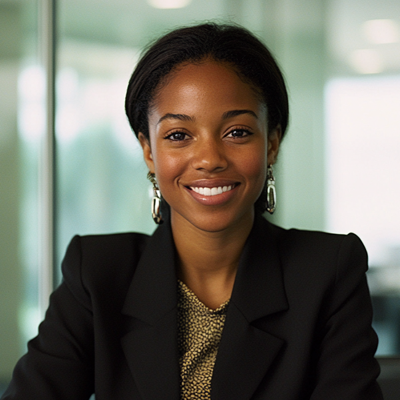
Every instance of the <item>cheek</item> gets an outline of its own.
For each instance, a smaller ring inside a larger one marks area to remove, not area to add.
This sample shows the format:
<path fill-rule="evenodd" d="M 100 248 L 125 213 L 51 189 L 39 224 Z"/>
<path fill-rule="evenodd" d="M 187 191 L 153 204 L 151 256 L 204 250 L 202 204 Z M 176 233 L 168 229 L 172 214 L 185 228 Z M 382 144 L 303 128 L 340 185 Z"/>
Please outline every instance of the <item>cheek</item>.
<path fill-rule="evenodd" d="M 153 153 L 153 156 L 155 171 L 161 192 L 165 195 L 170 191 L 172 187 L 176 184 L 179 177 L 182 173 L 184 169 L 185 162 L 183 157 L 177 157 L 172 154 L 165 152 L 163 150 Z"/>
<path fill-rule="evenodd" d="M 265 157 L 260 157 L 258 158 L 254 157 L 250 162 L 244 165 L 244 169 L 245 168 L 248 175 L 251 176 L 258 177 L 262 178 L 263 174 L 264 176 L 266 172 L 266 162 Z"/>
<path fill-rule="evenodd" d="M 247 157 L 241 161 L 241 165 L 242 171 L 255 185 L 259 184 L 263 187 L 266 179 L 267 161 L 266 153 L 258 150 L 253 152 Z"/>
<path fill-rule="evenodd" d="M 266 168 L 267 170 L 266 162 L 262 161 L 264 160 L 259 160 L 259 162 L 258 163 L 254 162 L 252 167 L 249 171 L 249 174 L 252 174 L 253 178 L 253 190 L 255 195 L 255 199 L 257 199 L 260 195 L 264 189 L 267 177 Z"/>

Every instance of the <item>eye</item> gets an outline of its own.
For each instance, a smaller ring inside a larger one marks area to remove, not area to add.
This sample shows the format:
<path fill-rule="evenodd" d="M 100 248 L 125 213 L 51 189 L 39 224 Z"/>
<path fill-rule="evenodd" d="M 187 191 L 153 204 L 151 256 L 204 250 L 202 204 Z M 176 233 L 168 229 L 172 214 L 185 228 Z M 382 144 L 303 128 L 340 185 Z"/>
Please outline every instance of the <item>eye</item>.
<path fill-rule="evenodd" d="M 184 132 L 180 131 L 176 131 L 166 136 L 165 139 L 167 139 L 173 141 L 181 141 L 186 140 L 190 137 Z"/>
<path fill-rule="evenodd" d="M 242 138 L 247 137 L 253 134 L 252 132 L 246 129 L 241 128 L 237 128 L 232 130 L 226 135 L 226 137 L 235 138 Z"/>

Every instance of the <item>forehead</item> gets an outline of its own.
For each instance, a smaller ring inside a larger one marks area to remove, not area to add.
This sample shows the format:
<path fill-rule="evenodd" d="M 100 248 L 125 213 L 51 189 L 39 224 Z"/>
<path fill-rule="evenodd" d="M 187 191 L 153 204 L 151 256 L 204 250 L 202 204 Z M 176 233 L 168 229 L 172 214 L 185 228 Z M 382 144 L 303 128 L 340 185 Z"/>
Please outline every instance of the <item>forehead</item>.
<path fill-rule="evenodd" d="M 153 101 L 152 111 L 159 109 L 170 108 L 176 105 L 189 107 L 196 105 L 203 108 L 205 111 L 211 108 L 220 107 L 245 107 L 259 108 L 264 105 L 257 90 L 250 84 L 240 77 L 232 66 L 209 60 L 199 63 L 189 63 L 181 65 L 169 74 L 157 92 Z"/>

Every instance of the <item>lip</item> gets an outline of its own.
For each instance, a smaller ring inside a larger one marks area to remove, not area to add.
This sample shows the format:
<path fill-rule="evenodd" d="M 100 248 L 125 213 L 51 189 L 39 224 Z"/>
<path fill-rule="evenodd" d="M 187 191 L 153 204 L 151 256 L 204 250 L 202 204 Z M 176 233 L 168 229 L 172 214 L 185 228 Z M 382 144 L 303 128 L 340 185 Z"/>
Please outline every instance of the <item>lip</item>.
<path fill-rule="evenodd" d="M 195 200 L 204 205 L 219 205 L 224 203 L 231 199 L 236 193 L 240 183 L 236 181 L 224 179 L 213 179 L 211 180 L 199 180 L 189 183 L 191 184 L 184 185 L 185 189 Z M 219 193 L 211 195 L 207 195 L 199 193 L 191 188 L 225 188 L 226 191 Z M 230 191 L 226 189 L 231 187 Z"/>

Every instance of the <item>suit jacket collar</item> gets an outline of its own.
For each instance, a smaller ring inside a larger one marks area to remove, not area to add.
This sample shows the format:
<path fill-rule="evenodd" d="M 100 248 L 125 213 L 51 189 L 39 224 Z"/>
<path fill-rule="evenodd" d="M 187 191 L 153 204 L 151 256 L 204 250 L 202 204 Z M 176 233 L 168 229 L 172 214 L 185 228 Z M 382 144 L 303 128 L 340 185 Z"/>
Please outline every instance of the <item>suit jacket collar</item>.
<path fill-rule="evenodd" d="M 262 216 L 257 216 L 241 257 L 214 370 L 212 385 L 212 399 L 239 398 L 243 400 L 249 399 L 281 348 L 283 341 L 253 326 L 252 322 L 258 319 L 288 309 L 288 304 L 286 298 L 276 239 L 272 226 Z M 177 342 L 177 280 L 175 268 L 175 249 L 170 225 L 168 221 L 156 230 L 145 249 L 138 265 L 123 307 L 123 313 L 133 317 L 135 321 L 127 335 L 121 341 L 134 378 L 144 399 L 156 399 L 160 398 L 179 399 L 180 384 Z"/>
<path fill-rule="evenodd" d="M 123 313 L 134 317 L 149 324 L 154 326 L 162 317 L 176 308 L 177 298 L 177 280 L 175 266 L 175 246 L 173 241 L 170 223 L 168 221 L 158 227 L 151 237 L 144 251 L 136 268 L 135 274 L 128 292 L 123 309 Z"/>
<path fill-rule="evenodd" d="M 284 344 L 283 340 L 251 324 L 256 320 L 288 309 L 288 304 L 285 292 L 276 236 L 273 232 L 274 228 L 263 217 L 258 216 L 244 248 L 237 273 L 231 299 L 214 369 L 211 396 L 212 400 L 237 398 L 243 400 L 249 400 L 262 379 L 267 373 L 273 362 Z"/>
<path fill-rule="evenodd" d="M 253 227 L 248 238 L 241 257 L 233 290 L 231 300 L 243 314 L 249 323 L 267 315 L 272 314 L 287 309 L 287 302 L 278 250 L 278 244 L 273 225 L 269 223 L 260 215 L 256 215 Z"/>
<path fill-rule="evenodd" d="M 131 285 L 128 291 L 122 313 L 132 317 L 128 326 L 128 333 L 122 338 L 121 342 L 127 361 L 136 384 L 144 400 L 167 399 L 176 400 L 180 399 L 180 374 L 178 360 L 177 333 L 177 279 L 175 269 L 175 247 L 173 242 L 170 224 L 166 222 L 155 231 L 144 251 L 137 266 Z"/>

